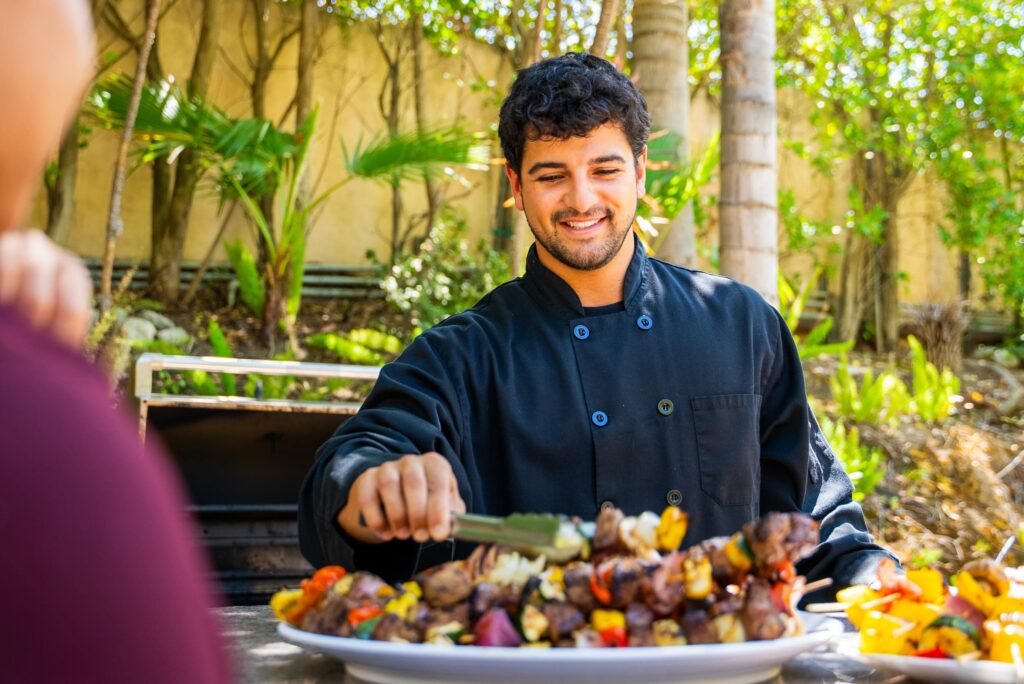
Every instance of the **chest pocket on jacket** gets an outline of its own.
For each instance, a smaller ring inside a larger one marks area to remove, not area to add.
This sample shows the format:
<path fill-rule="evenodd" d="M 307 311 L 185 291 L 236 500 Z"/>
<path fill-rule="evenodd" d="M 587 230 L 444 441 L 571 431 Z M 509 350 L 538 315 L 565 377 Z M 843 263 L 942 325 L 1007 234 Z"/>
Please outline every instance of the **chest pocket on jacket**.
<path fill-rule="evenodd" d="M 701 489 L 721 506 L 749 505 L 759 499 L 760 475 L 759 417 L 760 396 L 752 394 L 736 394 L 694 397 L 691 402 L 699 461 Z"/>

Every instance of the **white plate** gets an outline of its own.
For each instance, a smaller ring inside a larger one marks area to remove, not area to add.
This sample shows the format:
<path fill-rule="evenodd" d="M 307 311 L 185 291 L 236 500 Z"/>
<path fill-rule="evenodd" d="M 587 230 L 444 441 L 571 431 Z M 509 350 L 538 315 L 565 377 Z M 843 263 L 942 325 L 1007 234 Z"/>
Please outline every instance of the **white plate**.
<path fill-rule="evenodd" d="M 480 647 L 450 647 L 369 641 L 315 634 L 279 622 L 278 633 L 287 641 L 344 660 L 349 675 L 362 681 L 380 684 L 464 683 L 475 682 L 493 684 L 527 683 L 590 684 L 625 682 L 636 684 L 677 684 L 681 682 L 703 682 L 718 684 L 741 684 L 771 679 L 778 673 L 783 662 L 796 655 L 827 643 L 843 630 L 837 620 L 817 615 L 801 613 L 808 631 L 804 635 L 770 641 L 654 648 L 596 649 L 535 649 Z"/>
<path fill-rule="evenodd" d="M 994 661 L 974 661 L 960 662 L 955 660 L 893 655 L 869 654 L 861 653 L 859 657 L 877 667 L 882 667 L 918 680 L 951 684 L 1024 684 L 1024 671 L 1018 672 L 1013 665 Z"/>

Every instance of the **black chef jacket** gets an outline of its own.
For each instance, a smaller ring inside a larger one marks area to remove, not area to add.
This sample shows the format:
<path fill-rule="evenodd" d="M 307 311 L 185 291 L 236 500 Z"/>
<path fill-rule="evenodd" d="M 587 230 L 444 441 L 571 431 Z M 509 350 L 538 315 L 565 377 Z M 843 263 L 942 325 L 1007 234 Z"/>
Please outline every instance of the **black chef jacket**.
<path fill-rule="evenodd" d="M 851 500 L 852 485 L 808 408 L 798 353 L 784 320 L 757 292 L 737 282 L 648 258 L 638 242 L 624 281 L 623 302 L 609 307 L 584 308 L 572 288 L 540 262 L 533 247 L 524 276 L 497 287 L 472 308 L 423 333 L 393 362 L 385 366 L 362 408 L 322 448 L 300 496 L 300 540 L 303 553 L 314 566 L 333 564 L 373 571 L 391 580 L 407 578 L 418 569 L 469 553 L 469 544 L 424 544 L 404 540 L 366 546 L 343 533 L 336 521 L 353 481 L 366 469 L 402 455 L 437 451 L 451 462 L 467 511 L 498 516 L 517 512 L 554 512 L 594 519 L 602 505 L 616 505 L 630 515 L 678 503 L 691 516 L 684 546 L 738 530 L 743 524 L 768 511 L 805 511 L 821 521 L 821 546 L 800 568 L 811 580 L 832 576 L 835 588 L 870 579 L 885 551 L 871 542 L 860 507 Z"/>

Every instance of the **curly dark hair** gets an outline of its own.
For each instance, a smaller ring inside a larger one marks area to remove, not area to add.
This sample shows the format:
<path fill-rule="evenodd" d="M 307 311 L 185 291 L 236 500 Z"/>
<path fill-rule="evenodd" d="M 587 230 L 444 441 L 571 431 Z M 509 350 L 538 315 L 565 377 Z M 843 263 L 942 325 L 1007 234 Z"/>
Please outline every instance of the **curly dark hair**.
<path fill-rule="evenodd" d="M 561 56 L 544 60 L 520 71 L 500 109 L 498 133 L 506 161 L 516 173 L 520 173 L 526 140 L 546 138 L 564 139 L 585 136 L 598 127 L 610 122 L 619 125 L 627 137 L 635 158 L 640 155 L 647 141 L 651 123 L 645 100 L 631 81 L 608 61 L 586 53 L 571 52 Z"/>

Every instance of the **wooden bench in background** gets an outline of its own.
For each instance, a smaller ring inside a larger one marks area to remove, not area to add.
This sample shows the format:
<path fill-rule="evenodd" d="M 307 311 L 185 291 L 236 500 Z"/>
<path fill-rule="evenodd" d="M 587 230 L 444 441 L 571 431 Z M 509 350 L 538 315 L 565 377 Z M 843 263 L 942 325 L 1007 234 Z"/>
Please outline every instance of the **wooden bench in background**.
<path fill-rule="evenodd" d="M 380 286 L 383 271 L 382 267 L 371 265 L 346 265 L 307 263 L 305 269 L 302 296 L 308 298 L 363 299 L 384 297 Z M 118 258 L 114 263 L 113 282 L 115 287 L 130 269 L 135 268 L 129 288 L 136 291 L 146 290 L 149 275 L 148 263 Z M 234 273 L 228 263 L 211 264 L 203 276 L 203 284 L 225 285 L 230 291 L 238 285 Z M 195 261 L 184 261 L 181 265 L 180 289 L 186 291 L 195 276 L 199 263 Z M 102 266 L 100 260 L 88 258 L 84 259 L 96 288 L 98 289 Z"/>

